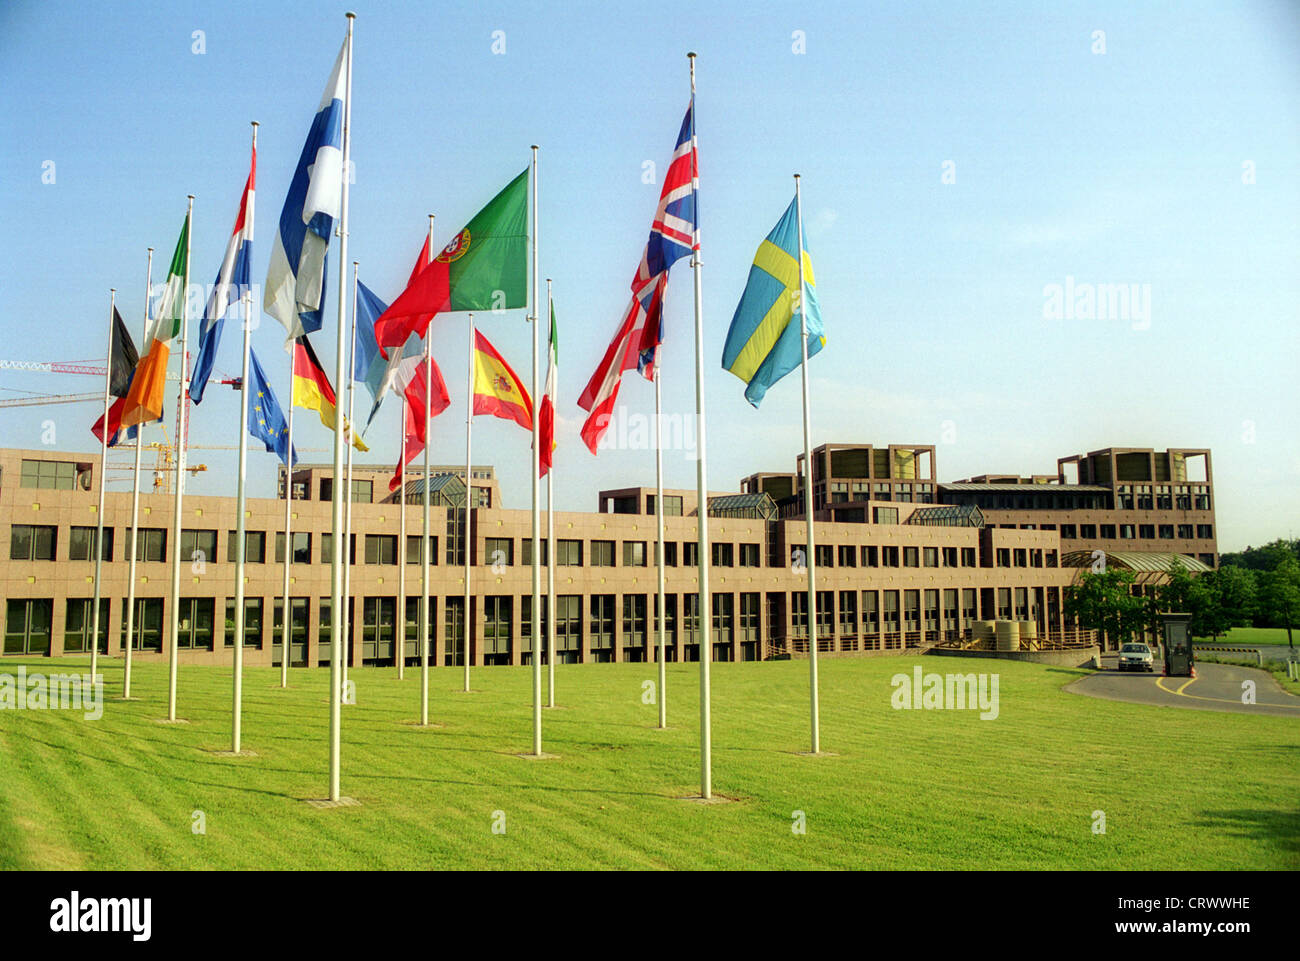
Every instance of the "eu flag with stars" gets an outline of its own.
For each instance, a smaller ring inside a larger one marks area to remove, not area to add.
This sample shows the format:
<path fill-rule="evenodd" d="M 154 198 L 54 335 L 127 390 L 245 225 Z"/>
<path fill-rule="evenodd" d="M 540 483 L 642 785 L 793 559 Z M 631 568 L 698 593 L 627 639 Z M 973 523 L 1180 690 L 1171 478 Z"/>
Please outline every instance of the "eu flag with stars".
<path fill-rule="evenodd" d="M 784 215 L 758 249 L 742 298 L 734 314 L 724 347 L 721 366 L 747 383 L 746 398 L 756 409 L 770 386 L 800 365 L 802 357 L 801 326 L 798 322 L 799 256 L 801 251 L 804 270 L 804 295 L 809 359 L 820 350 L 825 342 L 812 265 L 807 253 L 806 239 L 798 237 L 796 204 L 793 200 Z"/>
<path fill-rule="evenodd" d="M 254 352 L 250 349 L 250 370 L 249 383 L 244 385 L 250 434 L 263 442 L 267 451 L 276 453 L 278 457 L 290 467 L 297 462 L 296 451 L 292 452 L 292 462 L 290 462 L 289 433 L 286 418 Z"/>

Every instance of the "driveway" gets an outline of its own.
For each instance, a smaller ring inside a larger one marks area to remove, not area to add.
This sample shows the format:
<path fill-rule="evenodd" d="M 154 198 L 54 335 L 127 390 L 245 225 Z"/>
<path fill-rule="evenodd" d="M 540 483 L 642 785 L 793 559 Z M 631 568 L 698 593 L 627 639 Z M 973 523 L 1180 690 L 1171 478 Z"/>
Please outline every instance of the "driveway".
<path fill-rule="evenodd" d="M 1243 713 L 1280 715 L 1300 718 L 1300 698 L 1285 691 L 1268 672 L 1259 669 L 1198 662 L 1196 669 L 1197 677 L 1163 677 L 1158 670 L 1154 675 L 1142 673 L 1121 673 L 1115 670 L 1115 657 L 1103 657 L 1103 670 L 1073 682 L 1064 688 L 1068 692 L 1105 699 L 1160 706 Z M 1243 681 L 1255 681 L 1255 704 L 1242 704 Z"/>

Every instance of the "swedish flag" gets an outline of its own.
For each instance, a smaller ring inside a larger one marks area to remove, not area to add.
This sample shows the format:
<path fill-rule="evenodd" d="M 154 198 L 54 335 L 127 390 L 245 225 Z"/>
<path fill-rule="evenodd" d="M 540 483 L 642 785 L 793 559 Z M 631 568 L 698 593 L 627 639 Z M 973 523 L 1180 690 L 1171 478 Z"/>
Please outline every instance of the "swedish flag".
<path fill-rule="evenodd" d="M 792 201 L 781 219 L 758 249 L 746 286 L 732 320 L 724 348 L 721 366 L 747 383 L 746 399 L 757 408 L 769 387 L 800 364 L 802 355 L 800 326 L 795 311 L 799 286 L 796 201 Z M 825 342 L 813 271 L 804 238 L 802 249 L 809 358 L 817 353 Z"/>

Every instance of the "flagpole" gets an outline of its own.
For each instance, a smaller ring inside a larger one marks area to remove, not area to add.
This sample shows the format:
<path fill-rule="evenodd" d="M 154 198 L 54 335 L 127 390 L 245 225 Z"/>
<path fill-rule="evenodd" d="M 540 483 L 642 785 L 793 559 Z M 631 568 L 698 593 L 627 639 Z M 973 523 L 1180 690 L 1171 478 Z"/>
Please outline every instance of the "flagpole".
<path fill-rule="evenodd" d="M 249 392 L 251 388 L 249 379 L 250 327 L 248 320 L 249 297 L 246 290 L 241 298 L 245 310 L 242 339 L 241 406 L 239 424 L 237 491 L 235 618 L 233 651 L 232 753 L 238 755 L 241 751 L 243 645 L 245 626 L 246 507 L 246 472 Z M 282 652 L 282 663 L 287 663 L 288 652 L 287 645 Z M 288 612 L 286 603 L 283 621 L 287 624 Z M 291 547 L 286 539 L 286 557 Z"/>
<path fill-rule="evenodd" d="M 407 535 L 406 502 L 406 435 L 405 424 L 407 400 L 403 389 L 401 396 L 402 411 L 399 417 L 400 449 L 399 459 L 400 483 L 400 517 L 399 522 L 403 544 Z M 406 577 L 405 554 L 403 554 L 399 572 L 400 641 L 402 646 L 402 655 L 399 659 L 399 680 L 404 679 L 405 641 Z"/>
<path fill-rule="evenodd" d="M 294 366 L 291 358 L 290 371 L 290 385 L 287 421 L 287 461 L 285 497 L 285 551 L 283 561 L 282 644 L 281 688 L 288 688 L 288 669 L 291 638 L 290 617 L 290 575 L 292 555 L 292 541 L 291 518 L 292 514 L 293 424 L 293 388 Z"/>
<path fill-rule="evenodd" d="M 337 802 L 340 798 L 341 690 L 345 616 L 343 612 L 345 547 L 344 538 L 344 503 L 338 495 L 338 481 L 344 470 L 342 418 L 336 417 L 335 429 L 333 474 L 336 488 L 332 503 L 332 568 L 330 733 L 329 754 L 329 800 Z M 339 226 L 340 248 L 338 283 L 338 314 L 336 336 L 336 384 L 342 383 L 346 353 L 345 324 L 346 271 L 348 234 L 348 190 L 350 166 L 350 132 L 353 25 L 356 14 L 347 12 L 348 28 L 346 44 L 346 95 L 343 126 L 343 170 Z"/>
<path fill-rule="evenodd" d="M 92 610 L 92 643 L 90 671 L 92 682 L 96 679 L 98 664 L 99 616 L 101 589 L 103 545 L 103 514 L 105 507 L 105 491 L 107 448 L 107 441 L 109 429 L 110 391 L 113 363 L 114 316 L 115 310 L 115 288 L 110 288 L 110 310 L 108 314 L 108 343 L 104 390 L 103 417 L 101 433 L 101 460 L 99 472 L 99 491 L 96 536 L 94 544 L 95 556 L 95 568 Z"/>
<path fill-rule="evenodd" d="M 421 726 L 429 726 L 429 652 L 428 648 L 430 552 L 428 548 L 430 533 L 430 505 L 431 389 L 432 367 L 431 342 L 431 331 L 426 328 L 424 341 L 425 381 L 424 419 L 424 461 L 421 598 L 418 607 L 420 614 L 419 625 L 421 661 Z M 434 259 L 433 234 L 435 214 L 429 215 L 428 236 L 428 253 L 426 265 Z"/>
<path fill-rule="evenodd" d="M 547 636 L 548 694 L 547 707 L 555 708 L 555 625 L 556 617 L 555 572 L 556 562 L 553 499 L 554 460 L 552 451 L 547 451 L 552 464 L 547 473 L 547 507 L 548 555 L 547 570 L 548 583 Z M 554 368 L 555 358 L 550 347 L 550 321 L 552 314 L 552 280 L 547 278 L 548 313 L 548 376 L 558 375 Z M 552 406 L 552 437 L 554 433 L 554 400 Z M 555 377 L 555 391 L 558 399 L 558 376 Z"/>
<path fill-rule="evenodd" d="M 695 386 L 697 413 L 697 436 L 699 447 L 697 463 L 698 595 L 698 614 L 697 635 L 699 646 L 700 680 L 700 730 L 701 794 L 706 801 L 712 797 L 711 769 L 711 695 L 710 664 L 712 656 L 711 643 L 711 598 L 708 579 L 711 560 L 708 527 L 708 504 L 703 371 L 704 367 L 701 262 L 698 236 L 691 262 L 694 278 L 694 294 L 696 369 Z M 695 53 L 689 53 L 692 103 L 692 156 L 695 149 Z M 698 192 L 698 170 L 692 170 L 693 188 Z"/>
<path fill-rule="evenodd" d="M 811 432 L 810 419 L 808 362 L 808 329 L 806 324 L 801 199 L 799 174 L 795 174 L 799 293 L 798 306 L 801 325 L 803 426 L 804 444 L 804 504 L 807 530 L 806 567 L 808 578 L 807 610 L 809 645 L 811 732 L 811 755 L 820 754 L 819 713 L 818 648 L 815 577 L 816 563 L 814 532 L 813 477 L 810 443 Z"/>
<path fill-rule="evenodd" d="M 136 425 L 136 443 L 133 476 L 132 516 L 129 567 L 129 575 L 124 658 L 123 699 L 130 699 L 130 694 L 134 621 L 137 541 L 138 537 L 139 487 L 142 439 L 144 424 Z M 153 248 L 149 246 L 148 251 L 145 306 L 143 345 L 147 340 L 149 331 L 149 302 Z"/>
<path fill-rule="evenodd" d="M 462 542 L 464 546 L 464 586 L 463 645 L 462 652 L 465 694 L 470 692 L 470 643 L 471 607 L 471 562 L 468 539 L 470 529 L 472 482 L 472 450 L 471 446 L 475 369 L 475 325 L 472 311 L 469 315 L 469 336 L 467 397 L 466 458 L 466 478 Z"/>
<path fill-rule="evenodd" d="M 355 435 L 353 403 L 356 330 L 357 281 L 359 262 L 354 261 L 351 333 L 346 366 L 348 374 L 347 389 L 348 402 L 347 416 L 344 422 L 344 439 L 346 447 L 345 484 L 346 497 L 345 506 L 344 540 L 350 549 L 352 536 L 353 468 L 353 455 Z M 344 566 L 344 593 L 346 598 L 351 599 L 351 563 Z M 347 684 L 348 666 L 346 659 L 343 666 L 343 684 Z M 342 411 L 338 409 L 338 397 L 336 392 L 336 418 L 342 418 Z M 350 626 L 351 620 L 345 606 L 344 615 Z"/>
<path fill-rule="evenodd" d="M 180 381 L 178 389 L 178 418 L 176 471 L 177 471 L 172 531 L 172 567 L 169 668 L 168 685 L 168 721 L 176 722 L 178 659 L 179 607 L 181 564 L 180 549 L 186 457 L 187 420 L 185 403 L 189 386 L 187 358 L 188 330 L 188 291 L 190 275 L 190 252 L 192 248 L 192 215 L 194 195 L 188 195 L 186 231 L 185 274 L 182 286 L 181 324 Z"/>
<path fill-rule="evenodd" d="M 532 418 L 531 499 L 532 543 L 532 612 L 531 624 L 534 710 L 533 755 L 542 757 L 541 671 L 540 548 L 538 416 L 538 326 L 538 218 L 537 145 L 532 145 L 532 261 L 531 284 L 532 344 Z"/>
<path fill-rule="evenodd" d="M 665 539 L 662 440 L 661 373 L 657 347 L 654 370 L 656 440 L 656 514 L 658 546 L 657 597 L 658 623 L 658 677 L 659 729 L 667 728 L 666 704 L 665 599 Z"/>

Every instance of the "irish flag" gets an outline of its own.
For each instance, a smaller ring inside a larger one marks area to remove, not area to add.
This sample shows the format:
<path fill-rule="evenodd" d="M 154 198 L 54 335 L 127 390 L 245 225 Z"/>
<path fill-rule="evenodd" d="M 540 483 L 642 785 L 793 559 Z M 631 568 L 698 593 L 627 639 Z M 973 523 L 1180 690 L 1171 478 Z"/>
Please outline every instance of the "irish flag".
<path fill-rule="evenodd" d="M 389 349 L 404 344 L 412 332 L 422 338 L 434 313 L 449 311 L 491 311 L 527 307 L 527 210 L 529 170 L 525 169 L 480 211 L 432 261 L 427 261 L 427 253 L 417 261 L 418 271 L 413 274 L 405 290 L 379 318 L 375 325 L 375 338 L 385 359 L 389 356 Z"/>
<path fill-rule="evenodd" d="M 140 363 L 132 380 L 121 415 L 121 428 L 154 422 L 162 416 L 163 396 L 171 343 L 181 332 L 185 319 L 185 295 L 188 282 L 187 274 L 190 221 L 187 213 L 169 270 L 165 289 L 159 304 L 154 324 L 147 339 L 148 352 Z"/>

